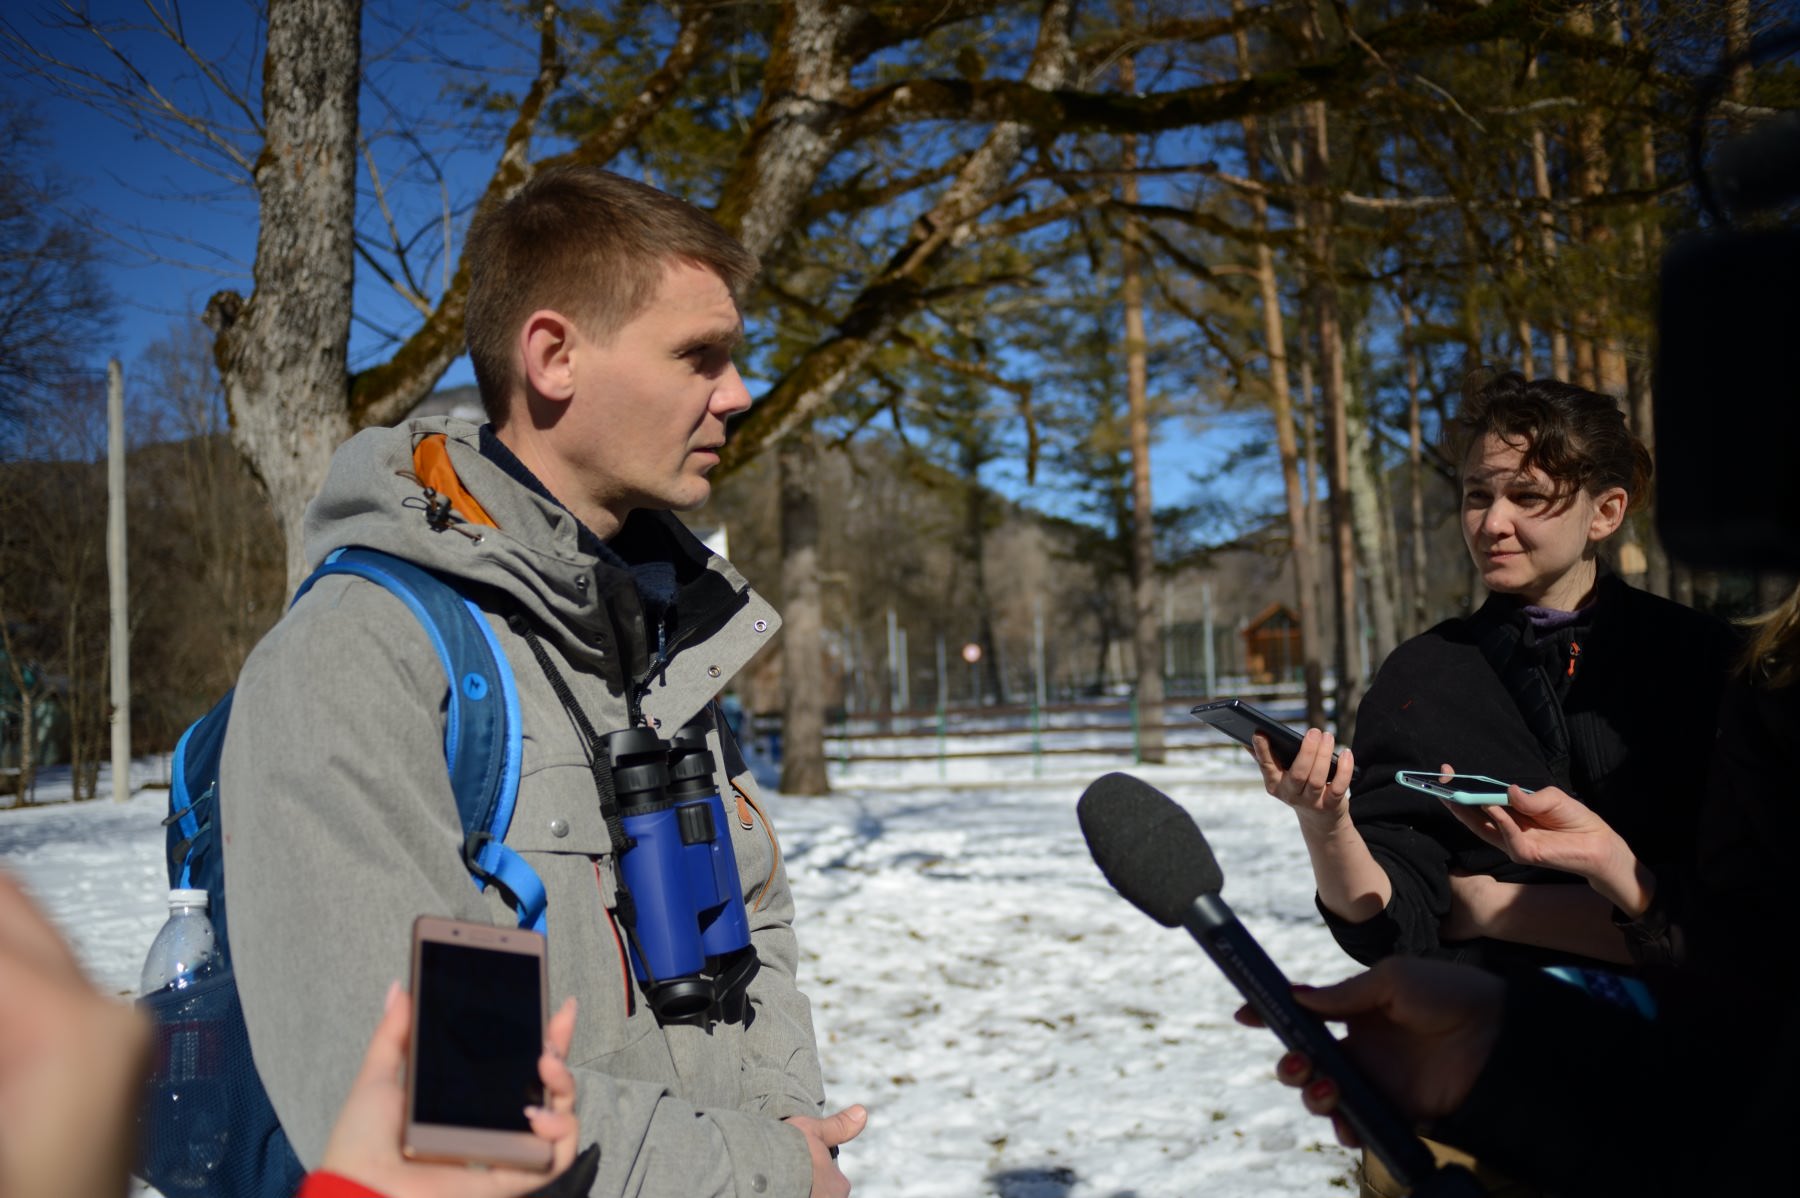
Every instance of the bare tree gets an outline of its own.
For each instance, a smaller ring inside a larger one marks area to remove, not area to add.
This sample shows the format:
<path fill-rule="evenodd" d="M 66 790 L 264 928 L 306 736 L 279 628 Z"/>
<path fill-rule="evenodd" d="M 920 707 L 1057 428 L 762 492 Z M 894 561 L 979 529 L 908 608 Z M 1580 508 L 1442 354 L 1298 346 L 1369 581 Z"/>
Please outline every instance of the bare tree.
<path fill-rule="evenodd" d="M 0 116 L 0 457 L 32 450 L 26 418 L 54 403 L 93 369 L 88 356 L 110 320 L 112 299 L 99 277 L 99 256 L 89 232 L 60 211 L 61 191 L 53 176 L 30 169 L 43 150 L 36 120 L 28 106 L 10 105 Z"/>
<path fill-rule="evenodd" d="M 780 787 L 785 794 L 822 795 L 830 792 L 823 752 L 823 614 L 820 588 L 817 454 L 810 431 L 785 440 L 779 451 L 783 618 L 782 666 L 783 672 L 783 757 Z"/>

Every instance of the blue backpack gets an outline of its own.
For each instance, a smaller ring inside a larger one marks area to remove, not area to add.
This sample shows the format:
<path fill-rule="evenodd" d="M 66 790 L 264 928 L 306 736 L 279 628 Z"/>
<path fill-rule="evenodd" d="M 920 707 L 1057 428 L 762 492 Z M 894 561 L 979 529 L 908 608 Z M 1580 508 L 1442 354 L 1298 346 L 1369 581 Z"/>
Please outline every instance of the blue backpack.
<path fill-rule="evenodd" d="M 231 962 L 227 893 L 219 831 L 219 769 L 233 695 L 228 692 L 214 708 L 185 731 L 174 752 L 167 835 L 170 887 L 205 889 L 222 960 L 219 972 L 188 987 L 147 996 L 141 1003 L 156 1024 L 159 1057 L 140 1112 L 140 1174 L 169 1198 L 292 1198 L 304 1175 L 254 1067 Z M 520 772 L 521 728 L 515 681 L 505 656 L 480 609 L 438 576 L 399 558 L 363 547 L 338 550 L 298 587 L 296 602 L 320 577 L 348 573 L 378 583 L 403 601 L 427 630 L 451 684 L 444 752 L 465 835 L 462 857 L 478 889 L 498 885 L 517 914 L 519 926 L 543 932 L 547 895 L 535 871 L 503 843 L 515 805 Z"/>

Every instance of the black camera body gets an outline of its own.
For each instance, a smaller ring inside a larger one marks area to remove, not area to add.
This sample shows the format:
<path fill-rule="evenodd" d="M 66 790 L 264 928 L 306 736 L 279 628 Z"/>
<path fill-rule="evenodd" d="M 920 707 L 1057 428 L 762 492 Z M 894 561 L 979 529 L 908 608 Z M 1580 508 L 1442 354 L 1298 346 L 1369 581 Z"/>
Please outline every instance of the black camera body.
<path fill-rule="evenodd" d="M 1659 535 L 1671 556 L 1692 566 L 1787 571 L 1800 569 L 1800 228 L 1712 230 L 1689 234 L 1671 245 L 1662 263 L 1658 315 L 1659 342 L 1654 383 Z"/>

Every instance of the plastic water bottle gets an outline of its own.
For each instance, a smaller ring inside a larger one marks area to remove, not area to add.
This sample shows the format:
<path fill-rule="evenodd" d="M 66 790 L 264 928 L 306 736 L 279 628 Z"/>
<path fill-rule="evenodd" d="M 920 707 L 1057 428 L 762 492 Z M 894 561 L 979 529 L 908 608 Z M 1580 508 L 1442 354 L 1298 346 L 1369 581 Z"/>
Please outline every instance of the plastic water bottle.
<path fill-rule="evenodd" d="M 171 1147 L 175 1155 L 171 1170 L 157 1180 L 167 1196 L 210 1193 L 218 1180 L 214 1175 L 224 1157 L 228 1139 L 222 1033 L 217 1012 L 219 996 L 200 984 L 223 971 L 223 962 L 209 916 L 206 890 L 175 889 L 169 893 L 170 916 L 154 940 L 143 969 L 140 986 L 145 1001 L 158 1008 L 158 1058 L 150 1090 L 152 1132 L 165 1162 Z"/>
<path fill-rule="evenodd" d="M 182 990 L 216 972 L 220 963 L 215 932 L 208 915 L 209 897 L 205 890 L 176 889 L 169 892 L 170 916 L 155 938 L 145 962 L 141 977 L 140 994 L 148 996 L 166 989 Z"/>

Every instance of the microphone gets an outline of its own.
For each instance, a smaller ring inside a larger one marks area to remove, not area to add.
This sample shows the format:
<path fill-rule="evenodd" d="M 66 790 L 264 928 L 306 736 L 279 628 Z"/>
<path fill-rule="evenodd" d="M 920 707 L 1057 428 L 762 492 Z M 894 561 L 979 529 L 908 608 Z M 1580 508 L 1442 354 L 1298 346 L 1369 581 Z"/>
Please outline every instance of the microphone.
<path fill-rule="evenodd" d="M 1455 1167 L 1438 1170 L 1431 1154 L 1393 1106 L 1356 1068 L 1320 1019 L 1294 1001 L 1289 981 L 1221 899 L 1222 872 L 1199 827 L 1175 801 L 1135 777 L 1115 772 L 1093 781 L 1078 801 L 1077 816 L 1094 860 L 1116 892 L 1165 927 L 1185 926 L 1254 1010 L 1288 1048 L 1306 1054 L 1317 1072 L 1331 1078 L 1340 1093 L 1337 1108 L 1360 1138 L 1415 1195 L 1476 1195 L 1483 1193 L 1470 1173 Z"/>

